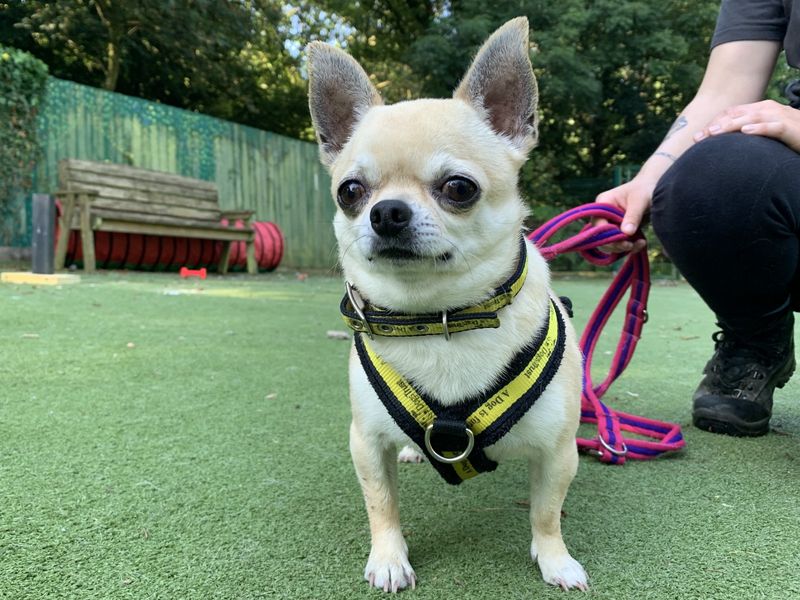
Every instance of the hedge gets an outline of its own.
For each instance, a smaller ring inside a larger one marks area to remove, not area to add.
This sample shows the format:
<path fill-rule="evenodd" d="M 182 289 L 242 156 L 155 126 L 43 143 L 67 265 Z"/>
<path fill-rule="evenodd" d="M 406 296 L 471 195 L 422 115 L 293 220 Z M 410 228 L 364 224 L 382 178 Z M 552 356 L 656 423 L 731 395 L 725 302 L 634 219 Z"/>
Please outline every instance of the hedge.
<path fill-rule="evenodd" d="M 41 151 L 37 134 L 37 113 L 44 99 L 48 70 L 45 64 L 31 55 L 17 49 L 0 45 L 0 223 L 5 231 L 0 231 L 0 237 L 9 237 L 14 225 L 11 213 L 18 207 L 14 204 L 21 193 L 27 191 L 31 184 L 31 173 Z"/>

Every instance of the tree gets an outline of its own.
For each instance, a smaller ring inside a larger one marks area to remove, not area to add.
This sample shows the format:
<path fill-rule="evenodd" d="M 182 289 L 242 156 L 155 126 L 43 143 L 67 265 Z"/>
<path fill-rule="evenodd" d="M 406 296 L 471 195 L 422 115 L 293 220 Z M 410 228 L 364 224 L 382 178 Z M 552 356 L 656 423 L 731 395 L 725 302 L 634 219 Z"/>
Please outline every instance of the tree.
<path fill-rule="evenodd" d="M 657 145 L 684 104 L 688 101 L 699 83 L 708 53 L 708 45 L 718 7 L 718 0 L 667 0 L 662 3 L 647 3 L 636 0 L 563 0 L 557 3 L 535 0 L 490 5 L 476 0 L 453 0 L 449 13 L 438 18 L 426 33 L 411 45 L 405 57 L 422 81 L 425 94 L 446 95 L 454 87 L 479 44 L 502 22 L 520 14 L 527 15 L 531 24 L 532 58 L 540 89 L 540 143 L 523 172 L 523 188 L 533 201 L 551 203 L 561 197 L 566 182 L 577 177 L 598 179 L 597 192 L 616 164 L 642 162 Z"/>
<path fill-rule="evenodd" d="M 363 64 L 386 100 L 390 102 L 420 96 L 449 97 L 480 44 L 496 27 L 514 16 L 527 15 L 531 24 L 532 58 L 540 89 L 540 143 L 521 175 L 524 192 L 536 203 L 565 202 L 564 195 L 578 178 L 589 184 L 570 201 L 587 200 L 609 182 L 611 172 L 616 165 L 642 162 L 656 146 L 699 83 L 708 53 L 708 46 L 718 8 L 718 0 L 666 0 L 660 4 L 634 0 L 523 0 L 499 3 L 471 0 L 397 2 L 393 0 L 364 0 L 355 3 L 342 0 L 307 0 L 304 6 L 324 9 L 329 31 L 338 23 L 338 41 Z"/>
<path fill-rule="evenodd" d="M 523 170 L 521 187 L 534 204 L 585 201 L 607 183 L 614 166 L 644 161 L 699 85 L 720 0 L 666 0 L 658 3 L 639 0 L 523 0 L 489 3 L 482 0 L 296 0 L 287 6 L 276 0 L 98 0 L 20 1 L 0 3 L 0 38 L 43 59 L 53 75 L 191 109 L 285 134 L 312 139 L 306 101 L 302 48 L 314 38 L 339 43 L 361 62 L 386 100 L 392 102 L 426 95 L 449 97 L 478 47 L 495 28 L 513 16 L 527 15 L 531 24 L 531 56 L 540 87 L 540 144 Z M 581 192 L 569 192 L 577 179 L 588 182 Z"/>
<path fill-rule="evenodd" d="M 245 0 L 234 2 L 219 0 L 62 0 L 56 2 L 29 0 L 0 4 L 0 37 L 44 60 L 54 76 L 193 110 L 290 135 L 299 135 L 307 125 L 303 82 L 298 72 L 298 61 L 284 50 L 281 29 L 285 24 L 281 3 L 276 0 Z"/>

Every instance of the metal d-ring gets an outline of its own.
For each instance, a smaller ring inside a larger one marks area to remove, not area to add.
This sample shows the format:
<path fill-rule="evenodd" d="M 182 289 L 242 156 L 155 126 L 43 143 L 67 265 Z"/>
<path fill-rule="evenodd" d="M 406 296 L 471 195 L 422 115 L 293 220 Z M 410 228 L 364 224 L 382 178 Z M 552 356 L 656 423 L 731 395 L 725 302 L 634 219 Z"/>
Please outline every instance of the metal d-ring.
<path fill-rule="evenodd" d="M 451 337 L 448 324 L 448 315 L 447 311 L 442 311 L 442 318 L 443 332 L 445 340 L 449 341 Z"/>
<path fill-rule="evenodd" d="M 616 456 L 624 456 L 628 454 L 628 449 L 625 443 L 623 441 L 621 450 L 617 450 L 609 445 L 603 438 L 601 435 L 598 435 L 598 439 L 603 447 L 607 450 L 612 454 Z"/>
<path fill-rule="evenodd" d="M 372 341 L 373 337 L 373 333 L 370 324 L 365 315 L 363 308 L 365 304 L 359 293 L 357 291 L 347 280 L 345 283 L 347 296 L 355 311 L 362 323 L 364 328 L 364 332 Z"/>
<path fill-rule="evenodd" d="M 459 456 L 450 458 L 441 455 L 431 446 L 431 436 L 434 425 L 432 422 L 426 429 L 424 439 L 426 448 L 437 461 L 444 463 L 451 464 L 459 462 L 467 458 L 471 452 L 474 446 L 474 435 L 470 428 L 465 426 L 465 430 L 468 440 L 466 449 Z"/>

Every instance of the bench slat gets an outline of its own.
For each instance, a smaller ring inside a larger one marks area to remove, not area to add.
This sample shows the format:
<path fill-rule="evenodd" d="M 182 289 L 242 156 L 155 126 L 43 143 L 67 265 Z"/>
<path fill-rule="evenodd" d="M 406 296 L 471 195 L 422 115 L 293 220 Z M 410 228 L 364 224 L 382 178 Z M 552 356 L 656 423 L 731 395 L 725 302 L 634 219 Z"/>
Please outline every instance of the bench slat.
<path fill-rule="evenodd" d="M 166 185 L 184 186 L 190 189 L 204 190 L 217 195 L 217 185 L 213 182 L 196 179 L 180 175 L 125 165 L 73 159 L 66 159 L 61 162 L 61 167 L 75 173 L 83 172 L 98 175 L 108 175 L 118 178 L 138 180 L 146 184 L 156 182 L 162 183 Z"/>
<path fill-rule="evenodd" d="M 159 214 L 149 214 L 138 212 L 115 210 L 107 210 L 99 208 L 92 208 L 91 212 L 92 216 L 97 216 L 104 220 L 122 220 L 130 222 L 136 222 L 174 226 L 198 227 L 212 229 L 225 230 L 230 228 L 222 225 L 217 221 L 201 219 L 196 219 Z"/>
<path fill-rule="evenodd" d="M 166 185 L 142 182 L 134 179 L 117 178 L 113 176 L 81 172 L 82 173 L 68 173 L 61 183 L 65 189 L 85 189 L 94 190 L 103 195 L 116 195 L 135 192 L 148 202 L 147 197 L 163 198 L 171 203 L 195 206 L 218 207 L 218 197 L 216 192 L 210 192 L 206 190 L 192 190 L 184 186 Z"/>
<path fill-rule="evenodd" d="M 222 213 L 217 209 L 202 209 L 186 206 L 157 203 L 147 203 L 135 197 L 124 199 L 111 198 L 103 196 L 98 196 L 92 200 L 91 209 L 93 213 L 102 211 L 106 213 L 117 211 L 129 213 L 161 216 L 179 219 L 187 219 L 217 223 L 222 219 Z"/>
<path fill-rule="evenodd" d="M 181 227 L 154 223 L 150 224 L 138 221 L 110 220 L 101 220 L 100 226 L 94 228 L 103 231 L 184 237 L 228 241 L 251 241 L 254 236 L 253 230 L 227 228 Z"/>

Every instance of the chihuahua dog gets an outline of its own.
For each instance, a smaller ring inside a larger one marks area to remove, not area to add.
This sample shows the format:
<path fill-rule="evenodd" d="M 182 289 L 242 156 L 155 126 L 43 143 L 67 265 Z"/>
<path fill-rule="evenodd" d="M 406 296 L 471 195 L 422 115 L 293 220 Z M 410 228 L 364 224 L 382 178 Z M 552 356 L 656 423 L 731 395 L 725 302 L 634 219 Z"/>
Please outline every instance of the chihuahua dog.
<path fill-rule="evenodd" d="M 422 99 L 386 105 L 360 65 L 342 50 L 317 41 L 308 46 L 310 108 L 322 160 L 332 176 L 332 193 L 338 205 L 334 227 L 348 292 L 342 305 L 345 319 L 357 333 L 349 367 L 352 413 L 350 451 L 367 506 L 372 545 L 364 575 L 371 586 L 394 592 L 417 583 L 399 521 L 397 479 L 398 448 L 404 446 L 400 459 L 420 461 L 423 453 L 448 481 L 455 484 L 510 457 L 527 457 L 530 475 L 531 554 L 546 582 L 565 588 L 587 589 L 587 574 L 568 552 L 561 537 L 560 510 L 578 463 L 575 434 L 579 423 L 582 359 L 563 305 L 552 295 L 547 264 L 521 233 L 527 210 L 517 190 L 518 173 L 537 140 L 537 86 L 530 62 L 527 18 L 517 18 L 500 27 L 483 45 L 451 99 Z M 514 395 L 522 400 L 510 407 L 506 400 Z"/>

